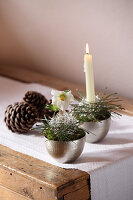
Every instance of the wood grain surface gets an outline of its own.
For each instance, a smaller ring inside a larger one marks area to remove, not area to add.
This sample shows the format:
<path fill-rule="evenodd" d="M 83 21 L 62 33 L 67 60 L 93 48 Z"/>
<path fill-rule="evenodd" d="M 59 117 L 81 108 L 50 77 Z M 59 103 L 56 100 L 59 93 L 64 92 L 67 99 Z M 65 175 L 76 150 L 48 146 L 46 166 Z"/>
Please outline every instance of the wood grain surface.
<path fill-rule="evenodd" d="M 67 195 L 72 196 L 77 194 L 77 191 L 83 190 L 87 191 L 85 195 L 89 199 L 89 187 L 88 180 L 89 182 L 89 177 L 88 173 L 75 169 L 65 169 L 57 167 L 29 156 L 12 150 L 4 146 L 0 145 L 0 185 L 11 190 L 4 190 L 3 195 L 6 193 L 11 193 L 13 197 L 15 193 L 20 194 L 25 197 L 30 199 L 41 200 L 49 200 L 60 199 L 63 197 L 68 198 Z M 21 199 L 21 195 L 19 198 Z M 82 193 L 81 196 L 82 198 Z"/>
<path fill-rule="evenodd" d="M 5 187 L 0 185 L 0 200 L 10 200 L 8 199 L 13 200 L 30 200 L 32 199 L 23 196 Z"/>

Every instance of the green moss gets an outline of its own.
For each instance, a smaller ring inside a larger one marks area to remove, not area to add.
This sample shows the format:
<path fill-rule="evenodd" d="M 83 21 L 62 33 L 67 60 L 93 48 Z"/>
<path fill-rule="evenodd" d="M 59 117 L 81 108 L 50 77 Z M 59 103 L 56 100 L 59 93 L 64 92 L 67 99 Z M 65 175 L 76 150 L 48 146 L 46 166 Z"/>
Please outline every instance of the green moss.
<path fill-rule="evenodd" d="M 85 136 L 85 134 L 84 130 L 80 128 L 77 126 L 70 125 L 66 125 L 61 123 L 60 126 L 58 123 L 58 126 L 54 127 L 52 127 L 48 124 L 47 124 L 42 132 L 43 135 L 47 138 L 49 139 L 47 140 L 62 141 L 71 141 L 79 139 Z"/>

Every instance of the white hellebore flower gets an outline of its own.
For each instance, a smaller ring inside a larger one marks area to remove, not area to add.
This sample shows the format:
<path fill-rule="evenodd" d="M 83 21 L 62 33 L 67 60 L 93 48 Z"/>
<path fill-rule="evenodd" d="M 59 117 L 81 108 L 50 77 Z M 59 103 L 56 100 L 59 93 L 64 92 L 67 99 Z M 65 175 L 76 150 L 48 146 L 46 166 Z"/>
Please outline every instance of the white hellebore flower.
<path fill-rule="evenodd" d="M 70 103 L 74 101 L 74 98 L 71 92 L 72 91 L 64 91 L 52 90 L 51 93 L 53 95 L 52 99 L 52 103 L 53 105 L 58 107 L 58 108 L 64 112 L 66 110 L 67 110 L 68 107 Z"/>

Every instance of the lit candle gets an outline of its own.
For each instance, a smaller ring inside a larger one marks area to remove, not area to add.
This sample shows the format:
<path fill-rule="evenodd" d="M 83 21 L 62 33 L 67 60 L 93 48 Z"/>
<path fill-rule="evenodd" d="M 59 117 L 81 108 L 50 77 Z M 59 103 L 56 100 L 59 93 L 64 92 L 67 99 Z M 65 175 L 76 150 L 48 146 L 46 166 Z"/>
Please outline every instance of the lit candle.
<path fill-rule="evenodd" d="M 84 56 L 84 70 L 86 78 L 86 100 L 90 103 L 94 103 L 95 101 L 95 94 L 94 79 L 93 71 L 92 60 L 92 56 L 93 55 L 89 54 L 89 48 L 87 43 L 86 45 L 86 54 Z"/>

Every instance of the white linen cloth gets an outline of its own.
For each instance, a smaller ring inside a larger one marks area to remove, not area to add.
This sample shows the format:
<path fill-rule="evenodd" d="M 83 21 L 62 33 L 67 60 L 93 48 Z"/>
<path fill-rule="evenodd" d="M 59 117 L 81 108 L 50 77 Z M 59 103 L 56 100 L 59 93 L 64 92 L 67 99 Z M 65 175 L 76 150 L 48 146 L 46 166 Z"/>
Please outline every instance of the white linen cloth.
<path fill-rule="evenodd" d="M 37 84 L 27 84 L 1 77 L 0 78 L 0 144 L 4 145 L 10 148 L 50 163 L 57 166 L 65 168 L 75 168 L 86 171 L 90 174 L 91 182 L 91 196 L 92 200 L 133 200 L 133 117 L 128 116 L 124 115 L 120 118 L 112 118 L 111 128 L 106 138 L 101 142 L 96 144 L 92 144 L 86 143 L 84 150 L 82 154 L 79 159 L 74 162 L 70 164 L 62 164 L 58 163 L 49 156 L 47 152 L 44 144 L 44 140 L 43 136 L 30 130 L 28 134 L 19 134 L 13 133 L 9 130 L 7 128 L 4 122 L 4 114 L 5 110 L 8 105 L 18 101 L 22 101 L 23 96 L 28 90 L 32 90 L 40 92 L 46 96 L 49 100 L 51 97 L 51 88 Z"/>

